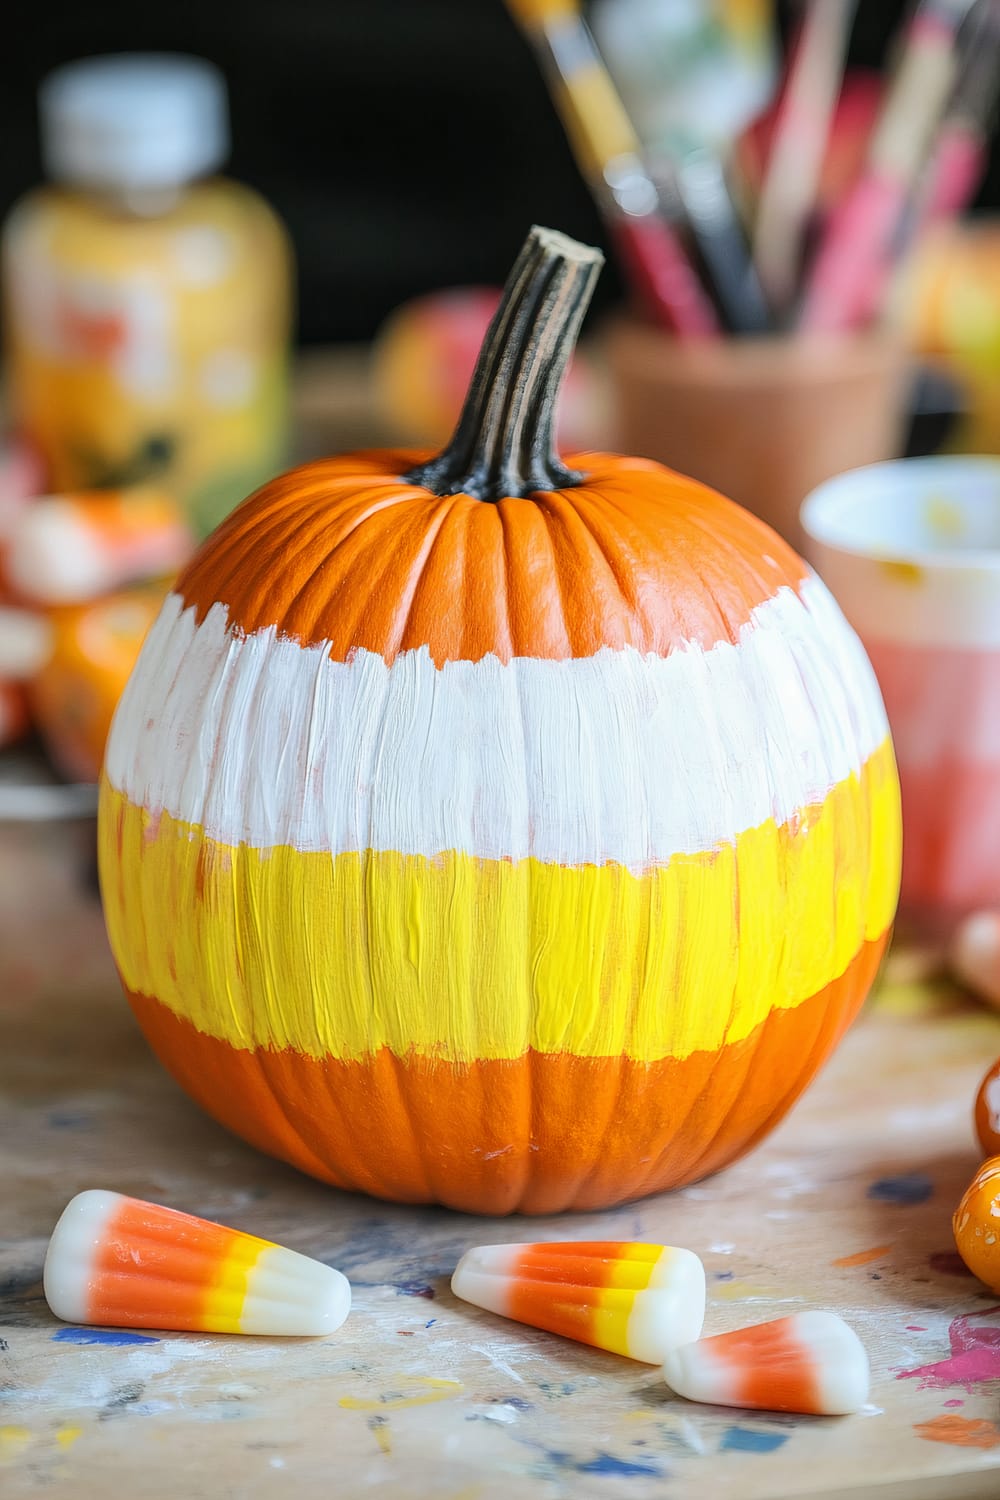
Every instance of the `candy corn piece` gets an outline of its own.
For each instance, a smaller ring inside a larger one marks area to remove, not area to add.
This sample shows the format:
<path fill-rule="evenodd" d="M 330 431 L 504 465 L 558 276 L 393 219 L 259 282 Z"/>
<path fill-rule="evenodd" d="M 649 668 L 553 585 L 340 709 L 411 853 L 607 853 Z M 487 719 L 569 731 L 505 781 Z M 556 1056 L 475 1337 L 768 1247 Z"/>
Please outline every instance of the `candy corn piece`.
<path fill-rule="evenodd" d="M 174 499 L 155 490 L 138 487 L 130 490 L 89 492 L 40 497 L 24 510 L 11 529 L 6 560 L 6 579 L 19 595 L 35 604 L 58 605 L 87 601 L 137 579 L 173 574 L 193 552 L 193 541 L 184 513 Z"/>
<path fill-rule="evenodd" d="M 709 1338 L 670 1351 L 664 1362 L 664 1380 L 676 1393 L 691 1400 L 721 1405 L 818 1414 L 844 1414 L 856 1411 L 867 1401 L 869 1386 L 869 1359 L 856 1334 L 835 1314 L 824 1311 L 810 1311 Z"/>
<path fill-rule="evenodd" d="M 489 1311 L 582 1342 L 648 1363 L 660 1365 L 673 1347 L 699 1337 L 705 1311 L 705 1275 L 700 1259 L 690 1251 L 651 1244 L 622 1242 L 574 1242 L 494 1245 L 472 1249 L 462 1257 L 450 1283 L 456 1296 Z"/>
<path fill-rule="evenodd" d="M 350 1283 L 339 1271 L 275 1244 L 180 1212 L 107 1191 L 93 1190 L 79 1194 L 67 1205 L 52 1234 L 44 1267 L 44 1292 L 51 1311 L 65 1321 L 81 1324 L 265 1335 L 322 1335 L 338 1329 L 350 1311 Z"/>

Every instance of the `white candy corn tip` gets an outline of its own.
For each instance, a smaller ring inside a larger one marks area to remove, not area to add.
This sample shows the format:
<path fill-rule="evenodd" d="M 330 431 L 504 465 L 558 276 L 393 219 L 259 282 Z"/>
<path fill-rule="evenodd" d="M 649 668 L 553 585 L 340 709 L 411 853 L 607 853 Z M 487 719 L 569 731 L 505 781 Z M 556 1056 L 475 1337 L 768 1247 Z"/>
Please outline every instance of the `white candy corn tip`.
<path fill-rule="evenodd" d="M 835 1415 L 855 1413 L 867 1402 L 870 1386 L 869 1359 L 857 1335 L 838 1315 L 817 1309 L 750 1328 L 701 1340 L 670 1351 L 664 1361 L 664 1380 L 677 1395 L 703 1403 Z"/>
<path fill-rule="evenodd" d="M 662 1364 L 674 1348 L 698 1339 L 703 1329 L 706 1304 L 706 1279 L 703 1265 L 698 1256 L 687 1249 L 671 1247 L 669 1255 L 658 1263 L 647 1289 L 638 1293 L 628 1326 L 629 1353 L 631 1357 L 649 1364 Z"/>
<path fill-rule="evenodd" d="M 122 1195 L 104 1190 L 87 1190 L 75 1196 L 65 1208 L 54 1229 L 47 1249 L 43 1273 L 43 1288 L 46 1301 L 54 1315 L 66 1322 L 83 1323 L 87 1318 L 88 1291 L 93 1261 L 101 1246 L 107 1224 L 123 1199 Z"/>
<path fill-rule="evenodd" d="M 65 1208 L 51 1236 L 42 1276 L 49 1309 L 60 1319 L 74 1323 L 279 1336 L 320 1336 L 337 1331 L 351 1310 L 351 1287 L 341 1272 L 302 1254 L 188 1215 L 102 1189 L 79 1193 Z"/>

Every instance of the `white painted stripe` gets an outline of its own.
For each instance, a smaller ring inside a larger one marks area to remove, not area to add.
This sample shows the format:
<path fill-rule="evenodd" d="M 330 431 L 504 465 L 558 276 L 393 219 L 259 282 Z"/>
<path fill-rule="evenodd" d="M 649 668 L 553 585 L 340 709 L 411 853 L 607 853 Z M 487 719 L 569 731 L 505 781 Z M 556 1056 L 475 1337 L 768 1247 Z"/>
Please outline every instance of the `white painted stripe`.
<path fill-rule="evenodd" d="M 331 661 L 324 646 L 304 648 L 270 629 L 244 637 L 228 628 L 226 608 L 216 604 L 200 626 L 176 594 L 167 599 L 123 695 L 109 741 L 106 768 L 111 784 L 136 804 L 197 824 L 222 843 L 338 852 L 371 849 L 428 855 L 453 850 L 493 859 L 528 857 L 564 864 L 617 862 L 639 872 L 681 853 L 708 850 L 773 817 L 783 823 L 859 768 L 888 735 L 884 708 L 866 656 L 824 586 L 812 577 L 798 594 L 788 587 L 754 611 L 737 645 L 687 646 L 665 657 L 608 649 L 583 659 L 453 662 L 437 669 L 426 650 L 403 653 L 388 667 L 379 655 L 360 650 L 348 663 Z"/>

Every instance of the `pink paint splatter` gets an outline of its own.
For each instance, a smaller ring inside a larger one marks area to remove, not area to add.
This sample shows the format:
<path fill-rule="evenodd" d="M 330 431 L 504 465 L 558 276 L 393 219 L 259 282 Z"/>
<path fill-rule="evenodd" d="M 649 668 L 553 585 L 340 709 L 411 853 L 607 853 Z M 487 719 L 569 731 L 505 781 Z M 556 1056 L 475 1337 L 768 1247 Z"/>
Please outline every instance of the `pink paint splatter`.
<path fill-rule="evenodd" d="M 906 1331 L 926 1331 L 926 1326 L 922 1325 L 905 1325 Z"/>
<path fill-rule="evenodd" d="M 953 1320 L 949 1327 L 950 1357 L 941 1361 L 898 1373 L 896 1379 L 917 1378 L 921 1379 L 921 1388 L 940 1388 L 960 1384 L 969 1389 L 981 1381 L 1000 1378 L 1000 1321 L 990 1328 L 978 1323 L 974 1325 L 971 1314 L 961 1316 Z M 986 1310 L 976 1316 L 982 1318 L 995 1318 L 1000 1312 L 1000 1305 Z"/>
<path fill-rule="evenodd" d="M 943 1403 L 944 1407 L 950 1409 L 964 1407 L 964 1399 L 953 1398 L 948 1400 Z"/>

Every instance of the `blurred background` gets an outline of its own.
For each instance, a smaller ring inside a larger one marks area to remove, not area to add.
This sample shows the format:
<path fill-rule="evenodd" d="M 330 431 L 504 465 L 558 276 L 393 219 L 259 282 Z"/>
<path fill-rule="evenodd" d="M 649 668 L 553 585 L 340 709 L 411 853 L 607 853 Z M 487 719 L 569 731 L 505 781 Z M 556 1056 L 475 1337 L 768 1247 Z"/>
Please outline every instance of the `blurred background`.
<path fill-rule="evenodd" d="M 528 45 L 501 0 L 295 0 L 276 6 L 264 0 L 176 0 L 170 7 L 134 7 L 113 3 L 86 9 L 63 0 L 25 12 L 5 44 L 4 88 L 0 93 L 0 209 L 5 210 L 42 176 L 37 119 L 37 88 L 50 69 L 73 59 L 106 52 L 164 50 L 192 53 L 215 62 L 228 82 L 232 122 L 231 175 L 256 187 L 277 209 L 290 231 L 298 263 L 298 337 L 306 344 L 369 339 L 392 307 L 421 292 L 458 283 L 501 283 L 528 224 L 540 219 L 590 242 L 609 244 Z M 851 67 L 882 69 L 908 7 L 903 0 L 860 0 L 850 40 Z M 1000 199 L 1000 162 L 994 142 L 974 207 L 995 207 Z M 595 294 L 595 310 L 613 306 L 623 293 L 614 257 Z M 786 0 L 776 6 L 776 24 L 786 39 L 802 8 Z M 700 8 L 712 18 L 709 0 L 665 5 L 682 16 Z"/>
<path fill-rule="evenodd" d="M 245 495 L 295 460 L 373 443 L 441 444 L 449 433 L 503 279 L 533 221 L 602 246 L 608 258 L 561 405 L 560 440 L 567 449 L 610 447 L 660 460 L 706 481 L 762 516 L 802 550 L 799 506 L 815 485 L 849 468 L 904 455 L 1000 451 L 1000 162 L 995 125 L 1000 79 L 1000 0 L 298 0 L 180 0 L 164 9 L 47 1 L 8 36 L 0 104 L 2 258 L 3 426 L 0 430 L 0 751 L 0 821 L 91 809 L 109 721 L 146 629 L 190 551 Z"/>

